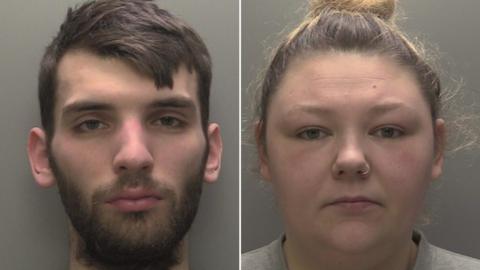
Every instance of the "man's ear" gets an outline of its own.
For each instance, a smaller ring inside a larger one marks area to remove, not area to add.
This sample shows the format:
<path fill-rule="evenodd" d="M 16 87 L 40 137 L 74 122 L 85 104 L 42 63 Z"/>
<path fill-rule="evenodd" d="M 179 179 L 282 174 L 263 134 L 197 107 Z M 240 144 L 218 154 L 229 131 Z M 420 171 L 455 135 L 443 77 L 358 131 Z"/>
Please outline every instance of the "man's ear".
<path fill-rule="evenodd" d="M 40 128 L 32 128 L 29 134 L 27 150 L 28 152 L 28 156 L 32 173 L 35 179 L 36 183 L 42 187 L 50 187 L 56 183 L 54 175 L 50 166 L 47 145 L 47 140 L 46 136 L 45 131 Z"/>
<path fill-rule="evenodd" d="M 271 176 L 269 167 L 268 158 L 266 151 L 265 138 L 265 134 L 262 135 L 262 131 L 264 132 L 265 127 L 263 127 L 264 123 L 265 122 L 259 121 L 258 120 L 255 124 L 255 138 L 257 147 L 259 162 L 260 173 L 265 180 L 269 181 L 271 180 Z"/>
<path fill-rule="evenodd" d="M 208 183 L 214 182 L 218 179 L 219 173 L 221 166 L 221 161 L 223 146 L 222 138 L 221 137 L 219 125 L 215 123 L 210 123 L 208 127 L 207 133 L 208 145 L 208 155 L 204 175 L 204 181 Z"/>
<path fill-rule="evenodd" d="M 443 170 L 444 154 L 446 142 L 446 136 L 445 121 L 439 118 L 435 120 L 434 127 L 434 132 L 435 140 L 434 138 L 435 146 L 434 144 L 435 149 L 435 153 L 433 165 L 432 170 L 432 179 L 436 179 L 441 175 Z"/>

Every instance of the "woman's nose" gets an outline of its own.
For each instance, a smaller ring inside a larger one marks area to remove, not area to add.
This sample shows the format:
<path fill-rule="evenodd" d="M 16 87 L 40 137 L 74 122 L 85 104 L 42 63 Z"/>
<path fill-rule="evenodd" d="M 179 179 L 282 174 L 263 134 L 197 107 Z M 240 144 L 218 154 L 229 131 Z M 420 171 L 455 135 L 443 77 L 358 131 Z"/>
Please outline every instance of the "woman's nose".
<path fill-rule="evenodd" d="M 334 162 L 332 166 L 332 173 L 335 179 L 353 179 L 351 180 L 359 179 L 363 179 L 367 177 L 371 172 L 371 168 L 368 162 L 364 149 L 364 145 L 362 145 L 361 141 L 352 139 L 344 142 L 340 142 L 337 147 L 337 151 L 336 156 Z"/>

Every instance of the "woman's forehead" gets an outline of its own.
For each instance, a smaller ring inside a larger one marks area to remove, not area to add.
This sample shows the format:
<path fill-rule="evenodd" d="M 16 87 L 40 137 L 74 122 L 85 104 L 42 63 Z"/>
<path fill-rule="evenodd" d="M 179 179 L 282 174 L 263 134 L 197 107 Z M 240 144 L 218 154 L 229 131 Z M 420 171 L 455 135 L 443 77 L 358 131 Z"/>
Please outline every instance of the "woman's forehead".
<path fill-rule="evenodd" d="M 317 53 L 308 57 L 304 56 L 297 59 L 290 64 L 285 73 L 278 87 L 277 92 L 281 92 L 288 98 L 300 95 L 315 97 L 322 99 L 339 97 L 344 98 L 348 98 L 353 95 L 367 95 L 371 94 L 386 95 L 390 93 L 394 95 L 396 91 L 402 91 L 402 89 L 413 88 L 414 94 L 419 95 L 419 89 L 418 84 L 414 76 L 410 73 L 408 69 L 397 64 L 389 58 L 376 55 L 368 55 L 353 53 L 333 53 L 323 54 Z"/>
<path fill-rule="evenodd" d="M 286 77 L 304 76 L 309 77 L 313 80 L 321 80 L 326 83 L 330 81 L 337 82 L 343 81 L 348 82 L 352 79 L 358 80 L 369 81 L 391 80 L 403 73 L 409 73 L 408 69 L 398 64 L 391 58 L 384 55 L 350 52 L 332 52 L 328 53 L 309 53 L 295 58 L 289 65 L 284 75 Z"/>

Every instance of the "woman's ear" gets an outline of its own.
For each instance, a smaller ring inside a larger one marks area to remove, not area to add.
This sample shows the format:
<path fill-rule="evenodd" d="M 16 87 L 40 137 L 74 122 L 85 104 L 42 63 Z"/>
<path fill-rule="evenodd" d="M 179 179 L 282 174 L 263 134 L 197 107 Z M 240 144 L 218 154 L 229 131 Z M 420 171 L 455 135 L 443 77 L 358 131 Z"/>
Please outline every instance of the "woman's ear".
<path fill-rule="evenodd" d="M 443 170 L 444 154 L 446 142 L 446 136 L 445 121 L 439 118 L 435 120 L 434 127 L 434 137 L 435 135 L 434 141 L 435 145 L 434 146 L 435 150 L 434 155 L 434 160 L 432 170 L 432 179 L 436 179 L 441 175 Z"/>
<path fill-rule="evenodd" d="M 44 130 L 38 127 L 31 129 L 28 139 L 28 147 L 27 145 L 28 156 L 32 173 L 35 179 L 36 183 L 42 187 L 50 187 L 55 184 L 56 180 L 54 175 L 50 166 L 49 160 L 48 145 L 47 138 Z"/>
<path fill-rule="evenodd" d="M 259 161 L 260 173 L 265 180 L 270 181 L 271 177 L 268 160 L 268 156 L 266 151 L 266 147 L 265 132 L 264 122 L 259 120 L 255 122 L 255 137 L 258 155 Z"/>

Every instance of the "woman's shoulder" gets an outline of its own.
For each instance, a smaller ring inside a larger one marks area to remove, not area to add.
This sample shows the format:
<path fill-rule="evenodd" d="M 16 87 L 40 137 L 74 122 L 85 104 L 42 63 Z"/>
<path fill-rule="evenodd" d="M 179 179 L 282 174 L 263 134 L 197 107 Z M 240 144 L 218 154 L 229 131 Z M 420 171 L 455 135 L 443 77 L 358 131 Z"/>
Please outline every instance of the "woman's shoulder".
<path fill-rule="evenodd" d="M 260 248 L 242 254 L 242 270 L 287 270 L 283 254 L 282 247 L 282 238 L 278 238 L 269 244 Z"/>
<path fill-rule="evenodd" d="M 480 270 L 480 260 L 460 254 L 450 251 L 431 245 L 430 246 L 430 254 L 432 262 L 432 269 L 446 269 L 453 270 L 457 269 L 466 270 Z"/>
<path fill-rule="evenodd" d="M 419 250 L 417 256 L 417 261 L 415 265 L 414 270 L 458 270 L 480 270 L 480 260 L 470 257 L 437 247 L 429 243 L 423 235 L 420 235 L 421 239 L 419 245 Z"/>
<path fill-rule="evenodd" d="M 413 270 L 480 270 L 480 260 L 440 248 L 431 244 L 422 233 L 414 230 L 413 240 L 417 243 L 419 248 L 415 265 Z M 277 239 L 265 246 L 242 254 L 242 270 L 287 270 L 285 260 L 282 249 L 282 243 L 283 237 Z"/>

